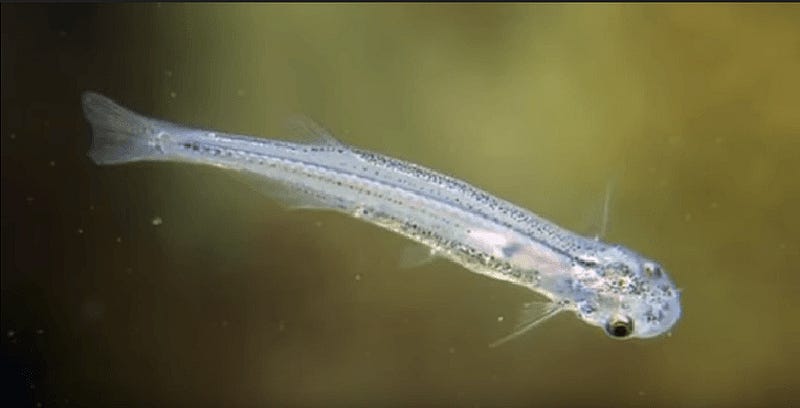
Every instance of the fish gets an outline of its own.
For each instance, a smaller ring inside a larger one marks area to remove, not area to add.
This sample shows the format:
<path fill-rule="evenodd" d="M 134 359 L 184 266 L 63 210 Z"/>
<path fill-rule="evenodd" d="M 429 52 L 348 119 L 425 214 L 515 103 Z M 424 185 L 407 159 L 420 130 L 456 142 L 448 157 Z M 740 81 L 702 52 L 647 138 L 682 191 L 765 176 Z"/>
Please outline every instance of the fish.
<path fill-rule="evenodd" d="M 570 231 L 531 212 L 465 182 L 420 165 L 347 145 L 310 119 L 296 119 L 293 124 L 305 138 L 295 141 L 262 138 L 194 128 L 138 114 L 97 93 L 87 91 L 82 94 L 83 111 L 91 129 L 92 139 L 88 155 L 97 165 L 116 165 L 141 161 L 182 163 L 211 166 L 237 173 L 249 180 L 262 191 L 290 208 L 336 211 L 404 236 L 427 249 L 431 255 L 449 260 L 475 273 L 528 289 L 547 300 L 525 304 L 514 332 L 490 344 L 494 347 L 513 339 L 561 312 L 571 312 L 585 323 L 597 327 L 613 339 L 652 338 L 669 332 L 681 316 L 680 292 L 661 264 L 619 244 L 605 243 L 597 237 L 587 237 Z"/>

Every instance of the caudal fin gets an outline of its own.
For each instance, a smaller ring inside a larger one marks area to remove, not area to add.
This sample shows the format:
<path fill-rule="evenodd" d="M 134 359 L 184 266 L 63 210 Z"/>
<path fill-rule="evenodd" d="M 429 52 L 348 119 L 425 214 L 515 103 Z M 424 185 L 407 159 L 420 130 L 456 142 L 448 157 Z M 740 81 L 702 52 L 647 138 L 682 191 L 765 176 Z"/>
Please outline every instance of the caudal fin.
<path fill-rule="evenodd" d="M 82 98 L 83 111 L 92 128 L 92 142 L 88 155 L 96 164 L 113 164 L 152 159 L 161 154 L 153 140 L 153 126 L 150 120 L 118 105 L 110 99 L 99 94 L 87 91 L 83 93 Z"/>

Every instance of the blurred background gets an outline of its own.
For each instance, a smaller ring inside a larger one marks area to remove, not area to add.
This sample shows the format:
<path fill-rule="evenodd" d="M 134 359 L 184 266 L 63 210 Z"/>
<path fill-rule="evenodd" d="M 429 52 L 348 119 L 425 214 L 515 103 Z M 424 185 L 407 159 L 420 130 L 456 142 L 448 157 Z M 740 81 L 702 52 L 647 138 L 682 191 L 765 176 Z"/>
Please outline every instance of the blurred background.
<path fill-rule="evenodd" d="M 38 5 L 2 4 L 2 310 L 3 398 L 29 406 L 647 406 L 798 406 L 800 221 L 800 7 L 796 5 L 553 5 L 302 5 L 246 4 Z M 606 185 L 614 185 L 605 240 L 626 245 L 663 263 L 683 292 L 684 315 L 670 335 L 648 340 L 616 341 L 565 313 L 499 349 L 486 346 L 511 331 L 522 304 L 537 299 L 535 294 L 440 261 L 409 270 L 398 267 L 406 240 L 336 213 L 288 211 L 218 169 L 160 162 L 97 168 L 86 156 L 90 136 L 78 102 L 83 90 L 96 90 L 143 114 L 194 126 L 276 138 L 286 137 L 285 119 L 298 112 L 316 119 L 346 143 L 425 165 L 465 180 L 583 234 L 597 233 Z"/>

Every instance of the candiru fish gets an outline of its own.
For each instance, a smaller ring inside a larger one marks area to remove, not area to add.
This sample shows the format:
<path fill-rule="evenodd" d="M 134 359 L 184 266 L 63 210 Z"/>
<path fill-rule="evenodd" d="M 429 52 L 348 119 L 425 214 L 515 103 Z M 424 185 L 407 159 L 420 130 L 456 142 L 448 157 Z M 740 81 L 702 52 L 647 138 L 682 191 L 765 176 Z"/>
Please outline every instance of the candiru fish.
<path fill-rule="evenodd" d="M 524 332 L 540 322 L 562 311 L 572 311 L 586 323 L 600 327 L 613 338 L 649 338 L 668 332 L 681 315 L 680 293 L 660 265 L 620 245 L 611 245 L 570 232 L 532 213 L 466 183 L 415 164 L 347 146 L 309 121 L 304 125 L 316 138 L 307 142 L 292 142 L 258 138 L 190 128 L 138 115 L 95 93 L 85 92 L 82 97 L 84 113 L 92 128 L 93 138 L 89 155 L 99 165 L 146 161 L 169 161 L 210 165 L 241 172 L 269 183 L 267 193 L 293 207 L 340 211 L 395 232 L 430 248 L 432 253 L 457 263 L 476 273 L 527 288 L 546 297 L 549 303 L 534 316 L 528 316 L 515 333 L 495 343 L 499 344 Z"/>

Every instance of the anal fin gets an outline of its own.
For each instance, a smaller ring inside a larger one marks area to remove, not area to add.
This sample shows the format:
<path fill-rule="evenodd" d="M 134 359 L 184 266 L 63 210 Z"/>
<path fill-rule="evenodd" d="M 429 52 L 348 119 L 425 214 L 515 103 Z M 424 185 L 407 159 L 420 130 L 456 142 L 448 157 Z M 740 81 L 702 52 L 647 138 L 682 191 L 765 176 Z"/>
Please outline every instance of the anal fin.
<path fill-rule="evenodd" d="M 301 186 L 296 186 L 263 177 L 263 176 L 247 172 L 240 172 L 234 176 L 258 192 L 263 194 L 273 199 L 287 209 L 296 210 L 324 210 L 347 211 L 350 206 L 347 202 L 341 199 L 322 194 L 306 189 Z"/>
<path fill-rule="evenodd" d="M 409 243 L 403 250 L 399 263 L 401 268 L 408 269 L 419 267 L 431 263 L 437 259 L 437 252 L 433 249 L 423 244 L 417 243 Z"/>

